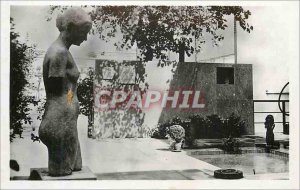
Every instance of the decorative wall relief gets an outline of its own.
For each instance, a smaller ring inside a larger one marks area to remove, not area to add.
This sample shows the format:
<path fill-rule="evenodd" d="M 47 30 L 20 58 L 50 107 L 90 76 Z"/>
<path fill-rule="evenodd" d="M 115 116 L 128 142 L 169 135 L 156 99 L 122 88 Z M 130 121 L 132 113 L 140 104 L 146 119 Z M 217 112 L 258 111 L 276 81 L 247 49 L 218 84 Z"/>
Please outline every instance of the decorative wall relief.
<path fill-rule="evenodd" d="M 143 95 L 148 87 L 147 83 L 145 83 L 145 74 L 144 63 L 137 61 L 126 61 L 120 62 L 105 60 L 97 60 L 95 64 L 94 97 L 94 116 L 93 137 L 98 139 L 103 138 L 126 138 L 149 137 L 150 128 L 144 124 L 145 114 L 139 106 L 141 103 L 141 99 L 137 98 Z M 137 96 L 134 94 L 140 94 Z"/>

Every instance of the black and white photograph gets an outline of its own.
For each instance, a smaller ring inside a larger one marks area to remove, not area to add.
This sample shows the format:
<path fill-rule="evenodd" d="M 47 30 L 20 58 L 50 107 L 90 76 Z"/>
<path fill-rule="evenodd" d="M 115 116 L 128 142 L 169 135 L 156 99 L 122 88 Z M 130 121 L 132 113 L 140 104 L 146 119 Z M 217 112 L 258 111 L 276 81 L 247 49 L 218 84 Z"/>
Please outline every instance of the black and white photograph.
<path fill-rule="evenodd" d="M 299 189 L 299 1 L 52 1 L 1 1 L 1 189 L 62 189 L 230 189 Z"/>

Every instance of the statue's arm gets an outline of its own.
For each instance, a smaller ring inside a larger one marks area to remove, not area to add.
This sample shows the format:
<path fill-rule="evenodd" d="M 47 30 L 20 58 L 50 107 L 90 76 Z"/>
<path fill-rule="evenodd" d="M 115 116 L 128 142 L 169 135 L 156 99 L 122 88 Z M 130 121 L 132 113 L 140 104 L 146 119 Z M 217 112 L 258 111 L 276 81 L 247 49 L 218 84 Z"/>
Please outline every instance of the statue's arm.
<path fill-rule="evenodd" d="M 48 87 L 49 91 L 55 96 L 61 96 L 63 93 L 63 78 L 61 77 L 49 77 L 48 82 L 49 80 Z"/>
<path fill-rule="evenodd" d="M 48 79 L 49 83 L 48 84 L 48 88 L 51 93 L 56 96 L 58 96 L 62 95 L 64 90 L 63 88 L 64 84 L 63 86 L 64 79 L 66 75 L 67 61 L 67 52 L 62 50 L 58 51 L 55 52 L 51 54 L 48 59 L 49 68 L 48 75 Z"/>

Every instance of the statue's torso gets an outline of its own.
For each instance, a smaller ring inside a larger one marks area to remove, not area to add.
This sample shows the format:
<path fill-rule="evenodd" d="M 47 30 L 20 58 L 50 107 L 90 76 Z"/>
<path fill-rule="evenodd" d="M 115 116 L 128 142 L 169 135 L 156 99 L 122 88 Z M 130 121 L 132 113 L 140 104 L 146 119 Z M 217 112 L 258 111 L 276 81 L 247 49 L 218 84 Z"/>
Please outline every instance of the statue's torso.
<path fill-rule="evenodd" d="M 63 72 L 65 72 L 65 76 L 63 77 L 62 78 L 62 91 L 61 96 L 53 96 L 53 93 L 49 87 L 51 82 L 51 80 L 49 76 L 50 59 L 54 59 L 53 58 L 56 54 L 55 49 L 57 48 L 53 47 L 50 47 L 45 56 L 44 62 L 43 65 L 43 78 L 46 92 L 46 96 L 48 101 L 52 100 L 59 101 L 63 104 L 65 105 L 67 99 L 66 98 L 67 94 L 71 91 L 73 99 L 72 103 L 78 103 L 77 94 L 77 81 L 79 77 L 80 73 L 76 65 L 72 56 L 68 50 L 66 50 L 66 56 L 67 61 L 66 68 Z M 57 58 L 60 59 L 60 57 Z M 58 83 L 57 86 L 59 86 Z"/>
<path fill-rule="evenodd" d="M 59 129 L 64 126 L 67 128 L 74 128 L 77 126 L 69 125 L 63 125 L 66 123 L 77 121 L 78 116 L 79 112 L 79 105 L 77 95 L 77 81 L 79 77 L 79 72 L 77 67 L 68 49 L 62 58 L 58 56 L 62 56 L 55 51 L 61 51 L 61 47 L 57 47 L 53 44 L 48 50 L 45 56 L 43 67 L 43 76 L 44 84 L 46 92 L 46 102 L 45 111 L 42 123 L 46 124 L 41 126 L 48 129 L 44 130 L 51 130 L 48 128 L 57 128 Z M 63 77 L 49 77 L 49 69 L 53 69 L 50 64 L 54 64 L 50 61 L 57 60 L 57 64 L 66 64 L 61 68 L 57 69 L 57 73 L 64 73 Z M 53 87 L 50 89 L 50 85 L 59 88 L 59 96 L 55 95 L 55 92 L 53 92 Z M 55 79 L 59 78 L 60 84 L 53 84 Z M 47 125 L 51 120 L 51 123 L 55 122 L 56 124 Z M 60 62 L 58 60 L 66 60 L 66 63 Z"/>

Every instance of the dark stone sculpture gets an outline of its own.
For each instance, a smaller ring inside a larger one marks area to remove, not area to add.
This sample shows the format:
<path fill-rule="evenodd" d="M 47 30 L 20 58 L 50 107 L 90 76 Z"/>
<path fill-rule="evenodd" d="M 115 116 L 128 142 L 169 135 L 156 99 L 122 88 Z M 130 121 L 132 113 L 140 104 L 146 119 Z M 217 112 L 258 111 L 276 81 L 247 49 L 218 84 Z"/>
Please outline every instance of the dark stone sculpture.
<path fill-rule="evenodd" d="M 272 115 L 268 115 L 265 120 L 265 127 L 267 131 L 266 132 L 266 142 L 268 146 L 270 146 L 274 145 L 274 135 L 273 131 L 275 127 L 274 118 Z"/>
<path fill-rule="evenodd" d="M 80 73 L 69 51 L 70 46 L 74 44 L 78 46 L 87 39 L 87 35 L 91 28 L 92 24 L 89 15 L 79 8 L 73 8 L 65 11 L 63 14 L 58 16 L 56 21 L 56 25 L 60 32 L 58 39 L 50 46 L 46 53 L 43 64 L 43 76 L 46 93 L 46 105 L 45 110 L 39 130 L 40 140 L 48 147 L 48 171 L 50 176 L 63 176 L 72 174 L 72 171 L 77 171 L 82 169 L 82 161 L 77 129 L 77 122 L 79 111 L 79 106 L 77 96 L 77 82 Z"/>

